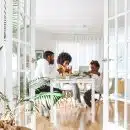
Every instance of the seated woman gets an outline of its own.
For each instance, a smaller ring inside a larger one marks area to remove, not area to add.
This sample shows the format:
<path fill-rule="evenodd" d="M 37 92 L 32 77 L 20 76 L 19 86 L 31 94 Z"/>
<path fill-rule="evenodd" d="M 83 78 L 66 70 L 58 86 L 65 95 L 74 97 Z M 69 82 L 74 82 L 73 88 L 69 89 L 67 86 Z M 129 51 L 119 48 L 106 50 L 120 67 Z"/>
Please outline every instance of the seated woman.
<path fill-rule="evenodd" d="M 95 93 L 97 93 L 101 94 L 102 92 L 102 76 L 100 72 L 99 71 L 100 65 L 98 61 L 96 61 L 92 60 L 90 64 L 91 66 L 91 70 L 87 73 L 93 78 L 94 78 L 96 83 L 95 88 Z M 88 107 L 91 107 L 91 96 L 92 90 L 91 89 L 87 91 L 86 91 L 84 95 L 84 99 Z"/>
<path fill-rule="evenodd" d="M 61 52 L 63 53 L 60 53 L 57 59 L 58 69 L 59 74 L 61 74 L 63 76 L 67 75 L 72 73 L 72 66 L 70 69 L 69 65 L 72 60 L 72 58 L 70 54 L 65 52 Z M 71 84 L 70 87 L 71 87 L 73 92 L 73 96 L 74 100 L 77 105 L 81 105 L 80 92 L 77 84 Z"/>
<path fill-rule="evenodd" d="M 60 53 L 57 59 L 58 69 L 57 69 L 60 75 L 61 73 L 62 76 L 67 75 L 72 73 L 72 68 L 69 67 L 70 61 L 71 63 L 72 59 L 71 55 L 65 52 L 61 53 Z"/>

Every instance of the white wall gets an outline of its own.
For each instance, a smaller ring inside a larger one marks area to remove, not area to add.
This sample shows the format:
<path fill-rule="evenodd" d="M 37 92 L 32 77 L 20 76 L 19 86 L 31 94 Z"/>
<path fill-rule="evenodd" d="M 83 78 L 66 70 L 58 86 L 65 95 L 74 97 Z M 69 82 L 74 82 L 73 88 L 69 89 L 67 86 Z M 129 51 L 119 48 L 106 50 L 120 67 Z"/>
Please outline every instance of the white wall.
<path fill-rule="evenodd" d="M 45 31 L 37 29 L 36 32 L 36 50 L 51 50 L 55 52 L 56 50 L 56 41 L 59 40 L 65 41 L 69 40 L 73 40 L 74 36 L 71 34 L 55 34 Z M 101 49 L 103 52 L 103 41 L 102 41 L 101 45 L 102 43 L 102 49 Z M 85 35 L 79 34 L 79 36 L 83 36 Z M 101 37 L 101 35 L 98 36 Z M 89 38 L 89 33 L 88 36 Z"/>
<path fill-rule="evenodd" d="M 101 43 L 100 48 L 99 47 L 100 51 L 99 50 L 100 54 L 96 57 L 99 58 L 100 56 L 100 59 L 98 59 L 100 63 L 101 67 L 101 72 L 102 70 L 102 62 L 101 62 L 103 58 L 103 40 L 101 35 L 93 34 L 94 35 L 90 34 L 86 35 L 87 34 L 77 34 L 75 35 L 71 34 L 67 34 L 59 33 L 61 34 L 56 33 L 58 34 L 51 33 L 44 31 L 40 30 L 36 30 L 36 50 L 44 50 L 44 51 L 48 50 L 52 50 L 53 52 L 57 52 L 56 49 L 56 43 L 59 43 L 61 41 L 65 42 L 68 41 L 72 41 L 76 43 L 77 41 L 77 40 L 81 42 L 82 44 L 82 40 L 86 40 L 89 41 L 85 43 L 88 43 L 94 40 L 95 42 L 100 43 Z M 102 38 L 101 39 L 101 40 L 98 39 Z M 97 41 L 95 40 L 96 38 L 97 40 Z"/>
<path fill-rule="evenodd" d="M 51 33 L 40 30 L 36 30 L 36 50 L 45 50 L 43 51 L 48 50 L 50 50 L 55 52 L 56 45 L 53 41 L 52 38 L 52 34 Z"/>

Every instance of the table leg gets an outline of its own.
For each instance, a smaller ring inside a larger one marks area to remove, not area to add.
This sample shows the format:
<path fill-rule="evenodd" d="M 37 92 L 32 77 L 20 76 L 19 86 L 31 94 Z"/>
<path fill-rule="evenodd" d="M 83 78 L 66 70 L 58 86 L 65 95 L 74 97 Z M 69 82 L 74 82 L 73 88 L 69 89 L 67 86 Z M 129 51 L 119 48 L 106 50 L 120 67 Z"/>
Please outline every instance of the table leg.
<path fill-rule="evenodd" d="M 32 123 L 31 128 L 32 130 L 36 130 L 36 111 L 34 111 L 34 112 L 31 116 L 31 125 Z M 33 89 L 31 89 L 31 96 L 33 97 L 35 94 L 35 90 Z"/>
<path fill-rule="evenodd" d="M 57 113 L 56 106 L 55 104 L 53 111 L 54 109 L 53 113 L 54 111 L 54 125 L 56 128 L 57 124 Z"/>
<path fill-rule="evenodd" d="M 84 113 L 82 113 L 81 116 L 80 123 L 79 130 L 85 130 L 85 122 L 84 124 L 85 120 Z"/>
<path fill-rule="evenodd" d="M 95 81 L 93 79 L 92 86 L 92 122 L 95 122 Z"/>
<path fill-rule="evenodd" d="M 51 112 L 50 117 L 52 124 L 54 120 L 53 107 L 53 85 L 50 85 L 51 97 Z"/>

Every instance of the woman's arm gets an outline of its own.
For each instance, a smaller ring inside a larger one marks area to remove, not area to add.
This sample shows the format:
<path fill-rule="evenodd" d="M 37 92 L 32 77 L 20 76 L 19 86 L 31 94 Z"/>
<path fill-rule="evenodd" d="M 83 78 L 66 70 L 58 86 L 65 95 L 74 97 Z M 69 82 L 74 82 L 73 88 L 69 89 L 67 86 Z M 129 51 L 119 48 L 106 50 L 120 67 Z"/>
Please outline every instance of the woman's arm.
<path fill-rule="evenodd" d="M 60 66 L 62 65 L 59 65 L 57 70 L 59 73 L 60 74 L 66 74 L 64 73 L 68 74 L 66 73 L 71 74 L 72 72 L 72 66 L 71 68 Z"/>
<path fill-rule="evenodd" d="M 60 73 L 58 74 L 63 74 L 64 72 L 64 70 L 63 66 L 59 65 L 58 64 L 58 69 L 56 70 Z"/>

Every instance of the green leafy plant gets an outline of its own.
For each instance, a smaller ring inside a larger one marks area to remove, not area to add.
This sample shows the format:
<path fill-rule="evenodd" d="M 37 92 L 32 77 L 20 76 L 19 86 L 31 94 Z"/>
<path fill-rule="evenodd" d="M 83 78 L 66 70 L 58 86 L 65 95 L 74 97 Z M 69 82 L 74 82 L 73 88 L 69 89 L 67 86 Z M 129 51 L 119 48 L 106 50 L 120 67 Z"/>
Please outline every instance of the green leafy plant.
<path fill-rule="evenodd" d="M 31 97 L 26 97 L 25 95 L 21 96 L 24 98 L 17 99 L 17 101 L 13 107 L 14 108 L 10 107 L 10 102 L 8 98 L 1 92 L 0 93 L 0 101 L 2 101 L 5 103 L 3 104 L 5 107 L 5 113 L 3 113 L 3 117 L 8 117 L 10 119 L 15 119 L 15 118 L 17 111 L 19 108 L 24 106 L 25 110 L 25 112 L 29 112 L 33 114 L 33 112 L 39 112 L 38 105 L 40 104 L 44 106 L 45 104 L 50 109 L 51 105 L 52 97 L 53 99 L 53 105 L 55 104 L 59 104 L 60 99 L 63 97 L 63 94 L 54 92 L 55 93 L 47 92 L 40 92 L 40 93 L 35 95 Z M 29 88 L 32 88 L 37 90 L 40 86 L 49 85 L 50 85 L 50 81 L 48 79 L 44 78 L 39 78 L 35 80 L 34 80 L 29 83 Z M 28 105 L 27 107 L 25 106 Z"/>
<path fill-rule="evenodd" d="M 15 119 L 16 111 L 25 104 L 30 104 L 31 105 L 31 109 L 28 111 L 34 112 L 34 110 L 39 111 L 36 105 L 35 101 L 30 98 L 28 98 L 22 99 L 22 98 L 16 101 L 18 102 L 12 107 L 10 106 L 10 102 L 8 98 L 1 92 L 0 93 L 0 101 L 3 105 L 5 109 L 5 111 L 6 112 L 2 113 L 2 117 L 6 119 L 8 118 L 10 120 L 14 120 Z"/>
<path fill-rule="evenodd" d="M 0 101 L 3 101 L 7 103 L 9 102 L 6 96 L 1 92 L 0 93 Z"/>
<path fill-rule="evenodd" d="M 63 94 L 56 92 L 53 93 L 49 92 L 40 92 L 39 88 L 42 87 L 47 86 L 51 86 L 51 82 L 49 81 L 52 80 L 46 77 L 40 77 L 42 78 L 38 78 L 33 80 L 29 83 L 29 88 L 34 89 L 36 90 L 34 91 L 39 91 L 39 94 L 36 94 L 33 98 L 37 104 L 40 103 L 44 105 L 45 104 L 47 105 L 50 110 L 51 104 L 51 100 L 53 96 L 53 105 L 55 104 L 59 104 L 59 101 L 62 97 L 63 99 Z"/>

